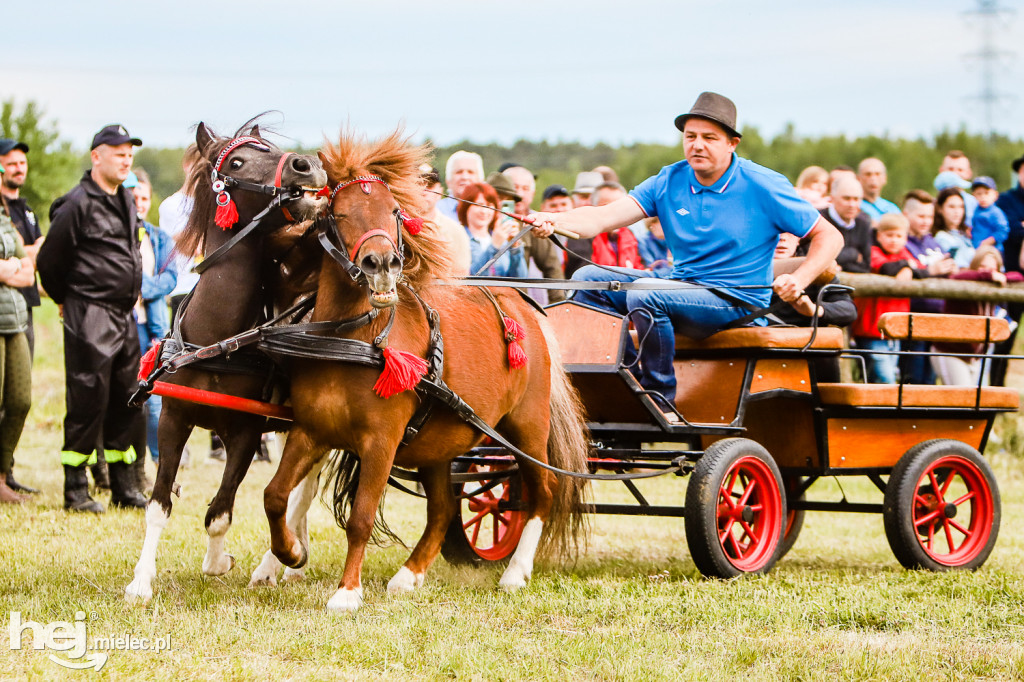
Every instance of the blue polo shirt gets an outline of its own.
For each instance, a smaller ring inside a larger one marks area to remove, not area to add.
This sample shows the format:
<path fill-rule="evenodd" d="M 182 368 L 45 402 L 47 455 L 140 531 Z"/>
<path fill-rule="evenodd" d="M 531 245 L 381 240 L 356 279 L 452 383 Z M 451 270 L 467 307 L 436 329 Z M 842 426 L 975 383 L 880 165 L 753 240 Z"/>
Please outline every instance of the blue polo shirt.
<path fill-rule="evenodd" d="M 900 209 L 896 204 L 881 197 L 879 197 L 875 202 L 871 202 L 866 199 L 862 199 L 861 206 L 862 210 L 870 216 L 873 222 L 877 222 L 884 214 L 902 213 Z"/>
<path fill-rule="evenodd" d="M 734 154 L 729 169 L 713 186 L 705 187 L 699 183 L 689 163 L 684 160 L 664 168 L 656 175 L 642 182 L 630 194 L 647 216 L 660 218 L 674 264 L 671 278 L 725 287 L 743 285 L 769 285 L 772 281 L 772 261 L 780 233 L 785 231 L 804 238 L 820 217 L 818 211 L 796 193 L 794 188 L 784 176 Z M 758 307 L 768 306 L 772 290 L 766 289 L 734 289 L 730 293 Z"/>

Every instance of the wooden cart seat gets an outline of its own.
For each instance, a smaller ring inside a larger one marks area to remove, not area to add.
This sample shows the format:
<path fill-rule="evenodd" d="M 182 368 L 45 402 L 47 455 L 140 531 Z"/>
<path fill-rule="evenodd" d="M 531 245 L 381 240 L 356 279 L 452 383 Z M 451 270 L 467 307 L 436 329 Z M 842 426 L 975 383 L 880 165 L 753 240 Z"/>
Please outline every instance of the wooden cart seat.
<path fill-rule="evenodd" d="M 721 331 L 703 340 L 697 340 L 681 335 L 676 335 L 676 350 L 745 349 L 765 348 L 770 349 L 802 349 L 811 338 L 812 329 L 799 327 L 745 327 Z M 843 330 L 833 327 L 819 328 L 811 349 L 840 350 L 844 348 Z"/>
<path fill-rule="evenodd" d="M 898 386 L 890 384 L 831 383 L 818 383 L 818 389 L 823 404 L 837 406 L 859 406 L 898 407 Z M 920 385 L 907 384 L 903 386 L 902 406 L 907 407 L 933 407 L 974 408 L 978 393 L 976 387 L 960 386 Z M 1020 396 L 1016 388 L 994 387 L 984 387 L 981 392 L 980 406 L 985 408 L 1016 410 L 1020 403 Z"/>

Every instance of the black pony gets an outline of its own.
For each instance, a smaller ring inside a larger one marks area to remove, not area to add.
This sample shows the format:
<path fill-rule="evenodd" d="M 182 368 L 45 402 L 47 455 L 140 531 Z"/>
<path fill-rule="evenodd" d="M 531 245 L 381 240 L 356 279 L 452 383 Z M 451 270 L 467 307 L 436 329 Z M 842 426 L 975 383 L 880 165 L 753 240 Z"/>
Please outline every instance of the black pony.
<path fill-rule="evenodd" d="M 196 141 L 202 157 L 190 174 L 188 187 L 194 204 L 187 225 L 179 237 L 177 250 L 186 254 L 203 252 L 207 266 L 174 326 L 187 347 L 212 345 L 257 326 L 268 303 L 282 303 L 281 296 L 294 299 L 300 287 L 275 286 L 291 275 L 280 261 L 268 257 L 267 244 L 282 232 L 294 232 L 294 224 L 312 220 L 327 202 L 318 192 L 326 185 L 326 176 L 317 157 L 284 152 L 262 137 L 258 127 L 249 122 L 231 138 L 216 137 L 202 122 L 197 127 Z M 147 601 L 151 598 L 157 545 L 171 513 L 171 496 L 183 448 L 195 425 L 215 431 L 225 443 L 226 461 L 221 485 L 204 519 L 210 542 L 201 568 L 206 575 L 222 575 L 234 567 L 234 558 L 224 552 L 224 537 L 230 526 L 235 494 L 250 465 L 262 433 L 272 427 L 267 417 L 165 396 L 158 432 L 160 455 L 156 481 L 146 515 L 147 529 L 143 548 L 131 582 L 125 590 L 126 599 Z M 261 400 L 267 383 L 267 374 L 238 372 L 236 366 L 202 363 L 159 376 L 166 384 L 251 399 Z M 255 221 L 259 224 L 230 246 L 225 246 Z"/>

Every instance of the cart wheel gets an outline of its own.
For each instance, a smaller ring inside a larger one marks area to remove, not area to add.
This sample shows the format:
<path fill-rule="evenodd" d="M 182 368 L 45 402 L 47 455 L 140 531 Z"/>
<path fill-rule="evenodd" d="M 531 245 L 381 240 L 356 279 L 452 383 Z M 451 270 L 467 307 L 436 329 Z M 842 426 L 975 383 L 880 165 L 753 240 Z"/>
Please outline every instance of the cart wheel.
<path fill-rule="evenodd" d="M 710 577 L 729 578 L 746 573 L 762 573 L 770 569 L 777 560 L 783 533 L 786 508 L 779 469 L 767 451 L 760 445 L 750 440 L 737 438 L 718 441 L 708 448 L 698 462 L 687 489 L 685 524 L 688 545 L 694 562 L 702 574 Z"/>
<path fill-rule="evenodd" d="M 990 554 L 998 535 L 1001 513 L 1000 494 L 990 466 L 976 450 L 957 440 L 932 440 L 914 447 L 900 458 L 890 476 L 884 497 L 883 518 L 887 539 L 896 558 L 906 568 L 938 571 L 954 569 L 973 569 L 982 565 Z"/>
<path fill-rule="evenodd" d="M 785 517 L 783 538 L 781 542 L 777 560 L 781 560 L 792 548 L 797 540 L 803 526 L 805 517 L 805 510 L 789 509 L 787 503 L 787 513 Z M 784 476 L 784 489 L 788 491 L 795 490 L 803 482 L 803 478 L 799 476 Z M 805 494 L 803 493 L 796 499 L 802 502 L 805 498 Z M 787 494 L 787 500 L 791 499 Z"/>
<path fill-rule="evenodd" d="M 458 509 L 447 530 L 441 550 L 442 555 L 451 564 L 468 564 L 480 566 L 500 562 L 510 557 L 518 545 L 526 520 L 526 511 L 513 508 L 522 502 L 522 487 L 519 473 L 488 488 L 488 480 L 461 483 L 454 486 L 455 495 L 469 494 L 475 491 L 479 492 L 458 501 Z M 508 464 L 479 464 L 453 463 L 453 473 L 500 471 L 513 467 L 515 463 L 510 459 Z"/>

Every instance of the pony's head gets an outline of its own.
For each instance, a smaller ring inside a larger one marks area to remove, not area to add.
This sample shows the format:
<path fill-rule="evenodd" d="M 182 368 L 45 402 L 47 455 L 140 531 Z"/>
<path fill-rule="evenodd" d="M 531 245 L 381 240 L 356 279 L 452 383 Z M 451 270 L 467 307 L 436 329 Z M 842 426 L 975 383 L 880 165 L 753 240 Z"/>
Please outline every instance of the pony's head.
<path fill-rule="evenodd" d="M 404 277 L 415 286 L 434 276 L 446 276 L 450 260 L 444 243 L 433 236 L 434 226 L 428 222 L 421 233 L 422 216 L 426 208 L 419 168 L 427 161 L 429 148 L 410 144 L 399 129 L 390 135 L 377 141 L 367 141 L 345 131 L 337 145 L 327 144 L 320 154 L 331 189 L 329 210 L 341 245 L 368 285 L 370 305 L 380 308 L 394 306 L 398 300 L 397 284 Z"/>
<path fill-rule="evenodd" d="M 193 208 L 187 225 L 178 242 L 179 251 L 193 253 L 206 242 L 209 229 L 228 231 L 244 226 L 273 201 L 280 201 L 281 209 L 268 216 L 261 229 L 264 233 L 283 224 L 313 219 L 327 204 L 320 191 L 327 183 L 327 177 L 318 159 L 314 156 L 284 152 L 261 135 L 258 125 L 249 122 L 229 138 L 215 136 L 204 123 L 198 123 L 195 141 L 200 152 L 200 160 L 193 167 L 188 179 L 187 189 L 193 201 Z"/>

